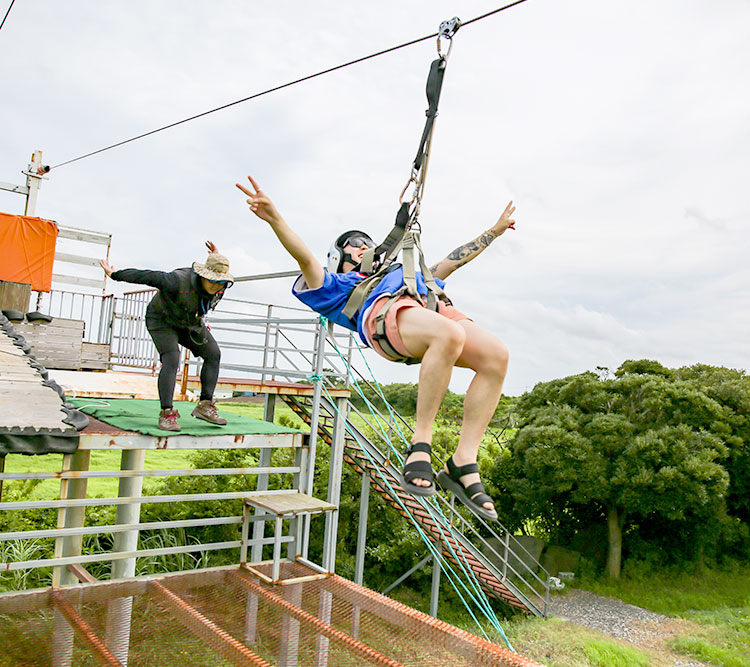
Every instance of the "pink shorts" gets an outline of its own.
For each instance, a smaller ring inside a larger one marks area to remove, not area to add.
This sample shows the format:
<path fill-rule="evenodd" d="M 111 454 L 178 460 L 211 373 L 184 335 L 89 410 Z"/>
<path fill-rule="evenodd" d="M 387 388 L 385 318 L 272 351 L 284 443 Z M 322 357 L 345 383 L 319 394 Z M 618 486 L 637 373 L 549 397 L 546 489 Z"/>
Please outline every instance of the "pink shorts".
<path fill-rule="evenodd" d="M 419 307 L 426 307 L 412 296 L 402 296 L 392 305 L 386 315 L 385 322 L 385 328 L 388 341 L 395 351 L 406 357 L 417 358 L 406 347 L 399 333 L 397 323 L 397 314 L 402 308 Z M 373 336 L 376 330 L 375 318 L 390 297 L 386 295 L 374 301 L 365 314 L 364 333 L 371 348 L 384 358 L 394 360 L 391 356 L 385 353 Z M 438 301 L 438 314 L 454 321 L 469 320 L 470 318 L 451 305 Z"/>

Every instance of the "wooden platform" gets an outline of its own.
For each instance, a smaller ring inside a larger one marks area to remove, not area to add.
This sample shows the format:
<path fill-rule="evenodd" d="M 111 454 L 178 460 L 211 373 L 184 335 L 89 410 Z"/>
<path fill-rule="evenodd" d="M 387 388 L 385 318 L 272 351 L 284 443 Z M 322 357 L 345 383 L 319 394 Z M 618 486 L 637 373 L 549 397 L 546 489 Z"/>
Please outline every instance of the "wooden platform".
<path fill-rule="evenodd" d="M 72 397 L 158 399 L 157 376 L 148 373 L 121 371 L 91 372 L 64 370 L 50 370 L 50 376 Z M 220 377 L 216 389 L 277 395 L 286 394 L 310 396 L 314 393 L 314 385 L 269 381 L 263 382 L 253 379 Z M 199 389 L 200 383 L 198 376 L 189 376 L 187 388 L 193 390 Z M 328 388 L 329 395 L 349 397 L 350 391 L 346 389 L 336 389 Z M 180 400 L 184 398 L 179 392 L 179 381 L 174 398 Z"/>

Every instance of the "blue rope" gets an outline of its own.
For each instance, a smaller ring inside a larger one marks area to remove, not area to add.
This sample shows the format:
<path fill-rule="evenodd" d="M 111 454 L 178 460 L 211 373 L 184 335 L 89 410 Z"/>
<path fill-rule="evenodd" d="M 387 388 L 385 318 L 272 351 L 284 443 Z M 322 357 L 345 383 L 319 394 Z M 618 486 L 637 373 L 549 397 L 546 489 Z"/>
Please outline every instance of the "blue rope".
<path fill-rule="evenodd" d="M 471 592 L 453 570 L 453 567 L 436 548 L 416 521 L 409 510 L 403 503 L 377 464 L 366 450 L 362 450 L 368 458 L 382 480 L 389 489 L 404 512 L 409 518 L 434 559 L 441 564 L 446 575 L 457 594 L 484 636 L 489 642 L 489 638 L 456 584 L 462 588 L 499 633 L 510 650 L 514 650 L 506 636 L 488 599 L 462 552 L 456 553 L 434 512 L 438 514 L 446 524 L 451 524 L 439 507 L 423 498 L 417 499 L 432 518 L 442 537 L 442 542 L 446 545 L 473 589 L 475 594 Z M 396 455 L 397 459 L 402 462 L 403 458 L 393 445 L 391 438 L 385 434 L 380 418 L 375 414 L 374 407 L 364 394 L 349 365 L 334 341 L 331 341 L 352 379 L 358 393 L 365 402 L 381 433 L 382 438 Z M 406 442 L 390 405 L 386 399 L 361 349 L 358 348 L 380 396 L 388 410 L 392 421 L 396 426 L 402 441 Z M 323 386 L 327 397 L 338 414 L 335 403 Z M 355 434 L 344 419 L 346 428 L 354 438 Z"/>
<path fill-rule="evenodd" d="M 452 579 L 455 578 L 457 582 L 477 605 L 481 607 L 462 581 L 455 575 L 450 564 L 436 548 L 416 521 L 410 511 L 403 503 L 378 465 L 365 450 L 361 450 L 368 458 L 381 479 L 388 487 L 402 509 L 409 518 L 434 559 L 438 561 L 460 599 L 486 639 L 490 641 L 481 624 Z M 354 432 L 345 420 L 345 426 L 352 436 L 356 437 Z M 332 402 L 337 413 L 343 419 L 342 415 Z M 332 401 L 331 397 L 326 390 L 327 398 Z M 502 634 L 502 628 L 497 627 Z M 506 638 L 506 643 L 512 649 Z M 423 504 L 424 508 L 430 509 Z"/>
<path fill-rule="evenodd" d="M 503 637 L 507 645 L 513 650 L 504 634 L 503 630 L 476 576 L 466 560 L 463 551 L 456 552 L 448 541 L 439 521 L 435 517 L 434 511 L 442 518 L 445 524 L 451 525 L 451 521 L 442 511 L 438 504 L 434 501 L 427 502 L 423 499 L 422 505 L 427 510 L 441 534 L 443 541 L 448 547 L 466 577 L 472 585 L 480 600 L 474 599 L 475 603 L 482 608 L 485 614 Z M 368 369 L 381 398 L 388 409 L 393 420 L 393 413 L 390 405 L 385 397 L 379 384 L 373 373 L 361 348 L 358 348 L 363 360 Z M 372 404 L 362 395 L 370 408 L 371 414 L 377 421 L 378 417 L 372 411 Z M 361 390 L 355 378 L 355 383 L 361 395 Z M 389 439 L 385 438 L 391 444 Z"/>

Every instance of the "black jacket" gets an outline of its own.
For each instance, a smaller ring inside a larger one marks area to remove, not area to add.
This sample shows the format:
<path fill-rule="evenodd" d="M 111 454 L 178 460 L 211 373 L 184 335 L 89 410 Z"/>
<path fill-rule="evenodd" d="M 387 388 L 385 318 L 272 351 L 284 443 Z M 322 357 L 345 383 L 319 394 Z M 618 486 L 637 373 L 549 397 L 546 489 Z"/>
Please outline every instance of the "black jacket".
<path fill-rule="evenodd" d="M 146 311 L 146 326 L 166 325 L 176 329 L 195 329 L 203 327 L 203 317 L 207 312 L 215 307 L 223 296 L 226 288 L 212 296 L 202 289 L 200 278 L 190 266 L 169 272 L 151 270 L 125 269 L 114 271 L 111 276 L 114 280 L 151 286 L 159 290 L 150 302 Z"/>

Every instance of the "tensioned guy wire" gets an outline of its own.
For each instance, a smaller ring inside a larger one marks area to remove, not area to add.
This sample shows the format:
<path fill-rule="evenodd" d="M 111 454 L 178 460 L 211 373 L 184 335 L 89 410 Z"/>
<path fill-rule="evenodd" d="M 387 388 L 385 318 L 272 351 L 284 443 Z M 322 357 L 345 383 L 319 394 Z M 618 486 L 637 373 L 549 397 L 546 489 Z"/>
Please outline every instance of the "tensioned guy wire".
<path fill-rule="evenodd" d="M 306 81 L 397 50 L 437 37 L 440 33 L 436 32 L 344 63 L 288 82 L 248 96 L 209 110 L 183 119 L 141 134 L 55 165 L 49 169 L 55 169 L 132 142 L 208 115 L 257 98 Z M 473 23 L 525 2 L 528 0 L 518 0 L 462 23 L 462 27 Z"/>
<path fill-rule="evenodd" d="M 14 4 L 15 0 L 11 0 L 10 4 L 5 14 L 5 15 L 0 23 L 0 30 L 1 30 Z"/>

